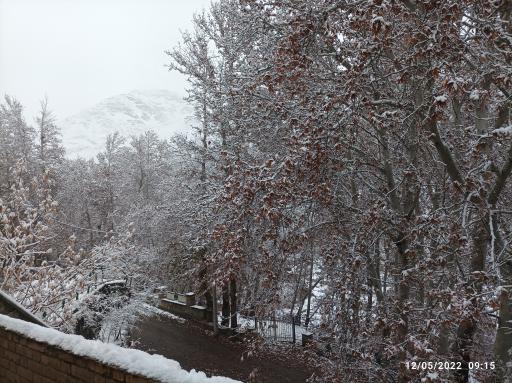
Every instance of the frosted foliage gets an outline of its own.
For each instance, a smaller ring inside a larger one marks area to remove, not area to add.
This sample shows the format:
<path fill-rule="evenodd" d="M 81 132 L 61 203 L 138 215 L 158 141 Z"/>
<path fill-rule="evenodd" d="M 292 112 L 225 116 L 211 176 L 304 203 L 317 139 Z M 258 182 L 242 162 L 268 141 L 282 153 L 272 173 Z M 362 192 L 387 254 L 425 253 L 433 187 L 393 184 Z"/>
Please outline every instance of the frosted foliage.
<path fill-rule="evenodd" d="M 79 262 L 80 255 L 73 251 L 73 238 L 69 239 L 68 245 L 60 254 L 54 254 L 49 245 L 53 236 L 52 227 L 58 204 L 51 196 L 50 189 L 53 181 L 48 173 L 44 173 L 40 180 L 34 179 L 27 186 L 24 180 L 27 171 L 24 161 L 19 161 L 13 169 L 13 177 L 15 181 L 11 187 L 8 199 L 0 204 L 2 228 L 0 235 L 0 259 L 2 263 L 1 288 L 11 293 L 24 307 L 53 325 L 62 325 L 71 318 L 71 312 L 62 306 L 63 301 L 70 300 L 83 285 L 83 278 L 75 267 Z"/>

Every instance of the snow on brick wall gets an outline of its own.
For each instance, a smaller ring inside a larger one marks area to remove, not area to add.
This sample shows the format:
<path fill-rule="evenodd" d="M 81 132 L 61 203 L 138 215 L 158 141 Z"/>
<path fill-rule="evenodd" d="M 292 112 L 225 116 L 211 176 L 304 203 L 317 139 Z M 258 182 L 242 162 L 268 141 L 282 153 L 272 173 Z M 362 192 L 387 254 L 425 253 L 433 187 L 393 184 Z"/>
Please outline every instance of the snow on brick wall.
<path fill-rule="evenodd" d="M 62 383 L 71 381 L 85 383 L 94 382 L 117 383 L 148 383 L 152 382 L 173 383 L 241 383 L 226 377 L 208 377 L 202 372 L 183 370 L 177 361 L 167 359 L 159 355 L 151 355 L 138 350 L 127 349 L 114 345 L 85 339 L 81 336 L 65 334 L 61 332 L 0 314 L 0 381 L 5 383 L 18 382 Z"/>

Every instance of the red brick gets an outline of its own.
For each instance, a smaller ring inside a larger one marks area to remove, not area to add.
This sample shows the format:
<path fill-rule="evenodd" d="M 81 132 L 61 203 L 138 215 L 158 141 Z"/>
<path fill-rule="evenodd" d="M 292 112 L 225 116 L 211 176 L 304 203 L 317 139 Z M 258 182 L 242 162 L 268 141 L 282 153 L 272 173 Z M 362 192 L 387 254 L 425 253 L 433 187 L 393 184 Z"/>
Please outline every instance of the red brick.
<path fill-rule="evenodd" d="M 45 377 L 38 375 L 36 376 L 35 377 L 35 382 L 40 383 L 55 383 L 54 381 Z"/>
<path fill-rule="evenodd" d="M 13 352 L 16 352 L 16 343 L 14 341 L 10 341 L 12 342 L 9 342 L 8 349 L 9 350 Z"/>
<path fill-rule="evenodd" d="M 112 375 L 115 381 L 116 380 L 118 382 L 125 382 L 125 373 L 119 370 L 115 369 L 113 369 L 113 373 Z"/>
<path fill-rule="evenodd" d="M 32 341 L 27 344 L 27 346 L 31 349 L 36 350 L 34 351 L 44 352 L 47 350 L 48 346 L 42 343 Z"/>
<path fill-rule="evenodd" d="M 37 373 L 55 382 L 56 383 L 65 383 L 70 382 L 73 380 L 68 380 L 68 375 L 65 374 L 47 365 Z"/>
<path fill-rule="evenodd" d="M 6 357 L 2 357 L 1 359 L 0 357 L 0 367 L 3 369 L 8 369 L 9 367 L 10 361 Z"/>
<path fill-rule="evenodd" d="M 32 360 L 28 360 L 28 364 L 27 368 L 34 372 L 34 373 L 39 374 L 41 370 L 45 368 L 46 367 L 37 362 Z"/>
<path fill-rule="evenodd" d="M 62 372 L 66 373 L 67 374 L 71 374 L 71 364 L 67 363 L 63 361 L 59 361 L 59 367 L 58 369 Z"/>
<path fill-rule="evenodd" d="M 33 382 L 33 372 L 30 370 L 26 368 L 22 367 L 18 367 L 17 371 L 16 372 L 19 377 L 26 381 Z"/>
<path fill-rule="evenodd" d="M 53 368 L 60 371 L 62 370 L 61 367 L 61 361 L 53 357 L 46 355 L 41 355 L 41 364 L 52 367 Z"/>
<path fill-rule="evenodd" d="M 13 383 L 18 381 L 18 376 L 16 372 L 8 371 L 4 371 L 5 377 L 6 378 L 8 382 L 13 382 Z"/>
<path fill-rule="evenodd" d="M 87 364 L 87 368 L 95 373 L 105 377 L 110 375 L 110 368 L 96 361 L 92 360 L 89 360 Z"/>
<path fill-rule="evenodd" d="M 71 375 L 76 377 L 86 382 L 92 382 L 94 379 L 94 373 L 84 368 L 73 365 L 71 367 Z"/>
<path fill-rule="evenodd" d="M 7 359 L 16 363 L 18 363 L 21 357 L 19 356 L 21 355 L 16 354 L 15 351 L 9 350 L 4 353 L 4 357 Z"/>
<path fill-rule="evenodd" d="M 8 348 L 8 339 L 6 339 L 2 337 L 1 339 L 0 337 L 0 347 L 4 348 Z"/>
<path fill-rule="evenodd" d="M 125 380 L 126 378 L 126 383 L 151 383 L 152 381 L 152 380 L 140 376 L 132 375 L 126 375 Z"/>
<path fill-rule="evenodd" d="M 68 352 L 63 351 L 59 350 L 60 351 L 56 354 L 59 359 L 64 361 L 68 363 L 73 363 L 78 357 L 75 356 Z"/>

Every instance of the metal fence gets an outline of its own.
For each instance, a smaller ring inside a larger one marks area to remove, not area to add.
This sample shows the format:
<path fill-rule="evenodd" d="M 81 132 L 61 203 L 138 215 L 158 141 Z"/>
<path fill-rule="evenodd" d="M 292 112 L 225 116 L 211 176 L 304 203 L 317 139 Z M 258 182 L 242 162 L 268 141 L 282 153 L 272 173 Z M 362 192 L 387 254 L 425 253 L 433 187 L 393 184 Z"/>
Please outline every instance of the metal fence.
<path fill-rule="evenodd" d="M 295 325 L 293 320 L 269 318 L 264 319 L 260 318 L 255 318 L 255 331 L 268 341 L 281 342 L 288 342 L 295 343 L 297 338 L 296 330 Z"/>

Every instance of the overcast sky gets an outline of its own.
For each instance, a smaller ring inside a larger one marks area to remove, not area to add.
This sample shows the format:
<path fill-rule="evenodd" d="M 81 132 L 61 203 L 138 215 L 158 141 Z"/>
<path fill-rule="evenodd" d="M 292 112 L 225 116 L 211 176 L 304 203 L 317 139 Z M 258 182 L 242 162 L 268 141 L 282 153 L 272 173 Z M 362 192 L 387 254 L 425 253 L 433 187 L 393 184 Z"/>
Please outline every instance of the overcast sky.
<path fill-rule="evenodd" d="M 163 66 L 169 61 L 163 50 L 170 49 L 180 41 L 180 30 L 190 29 L 193 14 L 209 6 L 209 0 L 0 0 L 0 95 L 9 94 L 19 99 L 25 107 L 27 121 L 32 122 L 41 98 L 48 94 L 50 107 L 61 120 L 107 97 L 137 89 L 168 89 L 185 96 L 185 79 L 177 73 L 170 72 Z"/>

